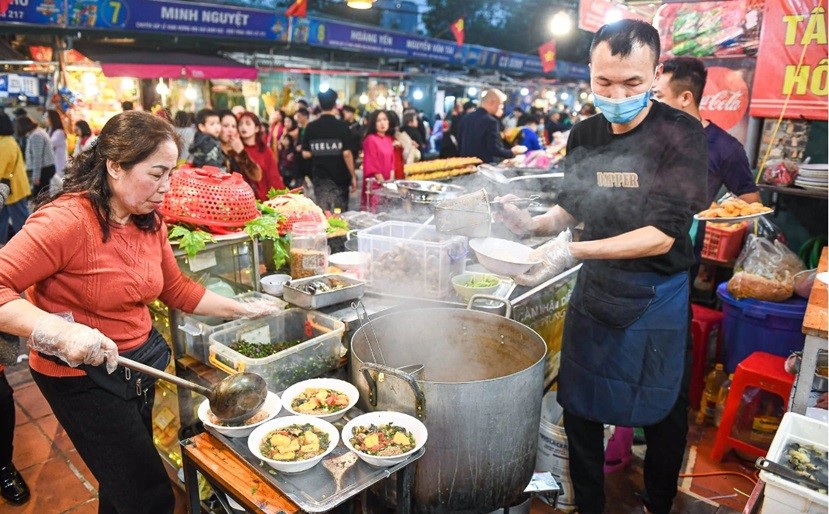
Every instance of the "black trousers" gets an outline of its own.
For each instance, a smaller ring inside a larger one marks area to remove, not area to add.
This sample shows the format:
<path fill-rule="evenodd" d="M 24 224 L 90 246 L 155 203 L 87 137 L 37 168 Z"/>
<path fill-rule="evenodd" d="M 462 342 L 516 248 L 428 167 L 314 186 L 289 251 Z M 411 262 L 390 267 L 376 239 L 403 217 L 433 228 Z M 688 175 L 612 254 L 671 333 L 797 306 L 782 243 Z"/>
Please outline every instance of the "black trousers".
<path fill-rule="evenodd" d="M 175 499 L 165 468 L 153 443 L 151 417 L 155 388 L 149 388 L 147 397 L 125 400 L 99 387 L 89 377 L 50 377 L 31 370 L 33 378 L 80 455 L 99 483 L 99 514 L 165 514 L 174 512 Z"/>
<path fill-rule="evenodd" d="M 325 211 L 334 212 L 334 208 L 338 208 L 343 212 L 348 211 L 349 190 L 350 186 L 348 184 L 340 185 L 328 179 L 313 179 L 314 191 L 315 199 L 318 206 Z"/>
<path fill-rule="evenodd" d="M 33 199 L 37 198 L 41 191 L 45 189 L 48 193 L 50 186 L 50 182 L 52 178 L 56 173 L 56 169 L 54 165 L 52 165 L 41 168 L 40 185 L 32 187 L 32 197 Z"/>
<path fill-rule="evenodd" d="M 651 514 L 668 514 L 677 492 L 677 482 L 685 452 L 688 423 L 691 337 L 689 324 L 684 372 L 678 399 L 666 418 L 654 425 L 643 427 L 647 445 L 644 467 L 644 486 L 643 500 Z M 564 427 L 568 441 L 570 473 L 579 514 L 599 514 L 605 511 L 604 472 L 603 424 L 579 417 L 564 410 Z"/>
<path fill-rule="evenodd" d="M 16 421 L 15 408 L 13 397 L 13 390 L 8 381 L 4 372 L 0 372 L 0 468 L 6 467 L 12 463 L 14 430 Z"/>

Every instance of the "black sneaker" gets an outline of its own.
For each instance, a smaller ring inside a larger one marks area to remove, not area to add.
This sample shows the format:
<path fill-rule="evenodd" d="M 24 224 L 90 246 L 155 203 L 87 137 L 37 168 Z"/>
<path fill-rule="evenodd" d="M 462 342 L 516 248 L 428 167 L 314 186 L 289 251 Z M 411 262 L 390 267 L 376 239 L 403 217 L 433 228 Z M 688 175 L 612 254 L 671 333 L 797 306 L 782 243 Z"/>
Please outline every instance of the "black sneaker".
<path fill-rule="evenodd" d="M 20 505 L 28 501 L 30 497 L 30 491 L 21 474 L 16 469 L 12 463 L 6 467 L 0 468 L 0 495 L 8 502 L 15 505 Z"/>

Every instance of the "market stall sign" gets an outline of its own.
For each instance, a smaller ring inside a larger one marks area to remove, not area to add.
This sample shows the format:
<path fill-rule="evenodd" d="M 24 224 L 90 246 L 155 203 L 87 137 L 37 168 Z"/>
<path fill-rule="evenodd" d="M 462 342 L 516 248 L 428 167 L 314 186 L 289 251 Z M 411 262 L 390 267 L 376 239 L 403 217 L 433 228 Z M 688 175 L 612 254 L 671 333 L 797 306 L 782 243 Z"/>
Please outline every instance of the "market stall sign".
<path fill-rule="evenodd" d="M 273 40 L 287 40 L 287 18 L 281 14 L 246 8 L 237 8 L 180 1 L 136 0 L 68 0 L 69 28 L 117 29 L 212 37 L 222 37 Z"/>
<path fill-rule="evenodd" d="M 11 0 L 6 11 L 0 15 L 0 24 L 5 24 L 10 23 L 14 24 L 35 25 L 49 25 L 62 27 L 66 26 L 66 18 L 62 0 L 59 2 L 44 0 Z"/>
<path fill-rule="evenodd" d="M 781 115 L 786 118 L 804 118 L 814 120 L 827 120 L 827 101 L 829 90 L 829 64 L 827 46 L 827 15 L 823 0 L 807 0 L 802 2 L 789 0 L 767 0 L 756 70 L 756 78 L 751 97 L 750 115 L 757 117 L 777 118 Z"/>
<path fill-rule="evenodd" d="M 579 12 L 578 27 L 583 30 L 591 32 L 596 32 L 602 26 L 609 22 L 606 18 L 610 5 L 606 0 L 579 0 Z M 617 8 L 618 14 L 623 19 L 634 19 L 649 22 L 650 21 L 626 8 Z"/>
<path fill-rule="evenodd" d="M 700 105 L 700 113 L 703 118 L 709 120 L 736 138 L 742 143 L 746 144 L 748 123 L 749 87 L 753 78 L 755 59 L 750 58 L 736 59 L 718 59 L 703 59 L 708 73 L 705 87 Z"/>

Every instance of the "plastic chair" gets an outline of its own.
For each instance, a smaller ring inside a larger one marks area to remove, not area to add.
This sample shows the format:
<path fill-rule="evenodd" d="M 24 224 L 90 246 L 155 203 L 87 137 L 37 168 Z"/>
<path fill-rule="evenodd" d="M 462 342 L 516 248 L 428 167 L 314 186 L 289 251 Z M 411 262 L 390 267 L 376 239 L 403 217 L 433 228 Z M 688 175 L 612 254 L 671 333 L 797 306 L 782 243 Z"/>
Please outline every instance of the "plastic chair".
<path fill-rule="evenodd" d="M 715 360 L 719 360 L 722 338 L 722 323 L 724 316 L 722 312 L 695 304 L 691 304 L 693 317 L 691 325 L 692 341 L 692 356 L 691 373 L 689 389 L 689 400 L 691 407 L 695 409 L 699 407 L 703 390 L 705 386 L 706 367 L 708 360 L 708 343 L 712 333 L 716 328 L 717 332 Z"/>
<path fill-rule="evenodd" d="M 788 410 L 789 397 L 794 381 L 794 376 L 787 373 L 784 368 L 786 358 L 763 352 L 755 352 L 738 364 L 726 402 L 722 418 L 716 434 L 714 444 L 711 451 L 711 459 L 716 462 L 720 461 L 728 449 L 735 449 L 756 457 L 765 456 L 768 450 L 756 447 L 732 436 L 732 430 L 742 399 L 744 390 L 748 387 L 756 387 L 775 394 L 783 399 L 784 410 Z"/>

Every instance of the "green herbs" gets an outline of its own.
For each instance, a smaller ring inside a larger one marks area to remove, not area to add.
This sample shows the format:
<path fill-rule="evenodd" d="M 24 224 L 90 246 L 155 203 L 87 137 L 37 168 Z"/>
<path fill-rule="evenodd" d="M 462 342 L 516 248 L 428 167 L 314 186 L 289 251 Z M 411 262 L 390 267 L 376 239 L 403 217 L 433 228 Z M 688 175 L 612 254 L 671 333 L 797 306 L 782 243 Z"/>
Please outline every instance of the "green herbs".
<path fill-rule="evenodd" d="M 278 189 L 278 190 L 272 187 L 271 187 L 267 193 L 268 199 L 271 199 L 277 196 L 281 196 L 290 193 L 290 190 L 287 188 L 282 189 Z"/>
<path fill-rule="evenodd" d="M 341 218 L 332 217 L 327 219 L 328 225 L 326 230 L 328 234 L 334 232 L 341 230 L 348 231 L 349 227 L 347 221 Z"/>
<path fill-rule="evenodd" d="M 290 340 L 263 344 L 257 343 L 252 343 L 244 340 L 240 340 L 234 343 L 231 348 L 246 357 L 256 359 L 264 358 L 300 344 L 303 341 L 299 339 L 294 339 Z"/>
<path fill-rule="evenodd" d="M 489 275 L 476 275 L 464 284 L 467 287 L 477 288 L 490 287 L 497 285 L 500 281 L 497 277 Z"/>
<path fill-rule="evenodd" d="M 262 214 L 259 218 L 250 221 L 245 224 L 245 231 L 251 238 L 268 239 L 273 241 L 274 248 L 273 257 L 275 269 L 279 269 L 287 265 L 289 257 L 288 252 L 290 244 L 287 236 L 281 236 L 279 232 L 279 225 L 286 218 L 267 205 L 257 201 L 257 207 Z M 286 190 L 275 191 L 272 187 L 271 191 L 277 192 Z"/>
<path fill-rule="evenodd" d="M 210 234 L 199 229 L 193 230 L 181 225 L 173 225 L 168 235 L 168 239 L 173 241 L 178 239 L 179 246 L 186 254 L 189 258 L 193 258 L 197 253 L 206 248 L 206 244 L 215 242 L 214 237 Z"/>

